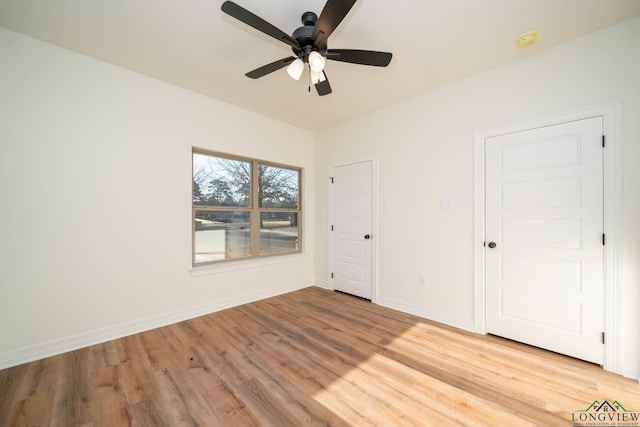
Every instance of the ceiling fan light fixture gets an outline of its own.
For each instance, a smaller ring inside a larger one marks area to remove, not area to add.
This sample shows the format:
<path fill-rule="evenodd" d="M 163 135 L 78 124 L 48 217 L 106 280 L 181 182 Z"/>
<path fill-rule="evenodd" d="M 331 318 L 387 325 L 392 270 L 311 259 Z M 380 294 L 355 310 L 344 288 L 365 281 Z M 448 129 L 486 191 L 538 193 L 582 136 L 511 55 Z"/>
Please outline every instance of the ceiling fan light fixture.
<path fill-rule="evenodd" d="M 322 55 L 316 51 L 312 51 L 308 56 L 308 60 L 311 70 L 312 71 L 316 72 L 320 72 L 324 69 L 326 61 Z"/>
<path fill-rule="evenodd" d="M 299 80 L 304 70 L 304 62 L 299 58 L 298 58 L 292 62 L 287 68 L 287 72 L 289 76 L 296 80 Z"/>

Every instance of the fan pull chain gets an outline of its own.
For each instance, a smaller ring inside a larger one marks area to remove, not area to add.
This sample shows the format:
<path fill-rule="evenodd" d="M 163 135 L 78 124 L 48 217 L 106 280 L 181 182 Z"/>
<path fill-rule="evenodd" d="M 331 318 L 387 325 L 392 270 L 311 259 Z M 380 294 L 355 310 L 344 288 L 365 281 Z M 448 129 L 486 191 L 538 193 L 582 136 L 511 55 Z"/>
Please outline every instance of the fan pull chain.
<path fill-rule="evenodd" d="M 308 90 L 309 94 L 311 91 L 311 83 L 312 85 L 311 78 L 311 70 L 309 65 L 308 82 L 309 80 Z"/>

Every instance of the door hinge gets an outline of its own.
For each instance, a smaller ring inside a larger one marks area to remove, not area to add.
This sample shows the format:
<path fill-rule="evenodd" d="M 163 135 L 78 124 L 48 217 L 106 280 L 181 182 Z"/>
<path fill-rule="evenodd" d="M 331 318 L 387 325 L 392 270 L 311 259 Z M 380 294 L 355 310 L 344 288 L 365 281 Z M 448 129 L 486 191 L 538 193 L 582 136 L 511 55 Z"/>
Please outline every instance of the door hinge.
<path fill-rule="evenodd" d="M 602 344 L 605 344 L 605 332 L 602 332 L 601 334 L 601 338 Z"/>
<path fill-rule="evenodd" d="M 331 278 L 334 278 L 334 274 L 333 271 L 331 274 Z"/>
<path fill-rule="evenodd" d="M 603 232 L 602 237 L 602 245 L 606 245 L 606 236 Z"/>
<path fill-rule="evenodd" d="M 331 225 L 331 231 L 334 231 L 334 227 L 335 226 Z"/>
<path fill-rule="evenodd" d="M 602 147 L 605 147 L 605 135 L 602 135 Z"/>
<path fill-rule="evenodd" d="M 334 182 L 334 178 L 333 177 L 329 177 L 329 180 L 330 178 L 332 185 Z"/>

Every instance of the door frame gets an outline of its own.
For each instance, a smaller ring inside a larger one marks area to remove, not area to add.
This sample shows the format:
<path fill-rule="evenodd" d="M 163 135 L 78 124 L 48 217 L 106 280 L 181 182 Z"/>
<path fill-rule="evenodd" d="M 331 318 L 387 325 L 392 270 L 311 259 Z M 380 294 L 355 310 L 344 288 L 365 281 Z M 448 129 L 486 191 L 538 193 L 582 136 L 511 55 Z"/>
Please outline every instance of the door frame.
<path fill-rule="evenodd" d="M 604 248 L 604 330 L 606 338 L 604 345 L 604 369 L 621 375 L 621 327 L 620 314 L 621 310 L 620 257 L 620 245 L 622 233 L 623 194 L 622 185 L 623 180 L 622 135 L 622 102 L 595 105 L 511 124 L 476 131 L 474 137 L 474 304 L 474 324 L 476 333 L 486 334 L 485 313 L 485 167 L 485 150 L 486 138 L 599 116 L 603 116 L 603 130 L 606 140 L 606 147 L 603 154 L 604 206 L 604 231 L 606 235 L 606 244 Z"/>
<path fill-rule="evenodd" d="M 360 156 L 334 162 L 329 164 L 328 185 L 328 262 L 329 271 L 327 273 L 329 289 L 334 291 L 334 283 L 330 273 L 334 270 L 333 247 L 334 239 L 331 227 L 334 213 L 333 208 L 333 185 L 331 185 L 331 177 L 333 177 L 336 168 L 353 164 L 367 162 L 371 162 L 371 234 L 372 235 L 371 242 L 371 302 L 376 304 L 378 293 L 377 281 L 378 271 L 377 264 L 379 231 L 378 233 L 378 217 L 377 213 L 378 199 L 378 156 L 376 152 L 375 154 L 367 154 Z"/>

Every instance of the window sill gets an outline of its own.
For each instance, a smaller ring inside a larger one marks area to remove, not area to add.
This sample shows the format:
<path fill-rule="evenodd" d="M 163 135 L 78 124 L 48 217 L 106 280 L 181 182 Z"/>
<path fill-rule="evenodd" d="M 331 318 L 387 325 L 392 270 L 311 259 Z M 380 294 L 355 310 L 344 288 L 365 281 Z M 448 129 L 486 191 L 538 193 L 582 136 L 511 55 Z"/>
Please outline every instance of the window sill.
<path fill-rule="evenodd" d="M 303 253 L 296 253 L 296 254 L 276 256 L 249 260 L 233 261 L 217 264 L 211 264 L 203 266 L 197 266 L 190 268 L 191 276 L 195 277 L 241 270 L 259 268 L 261 272 L 264 267 L 274 265 L 302 261 L 307 255 Z"/>

